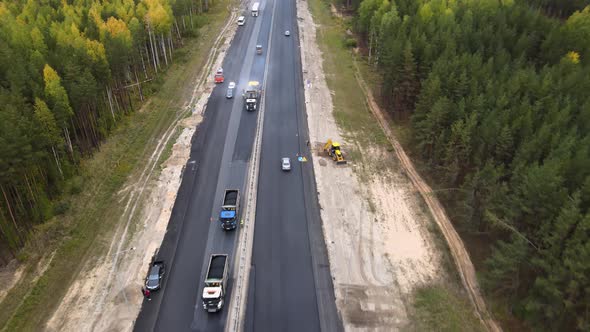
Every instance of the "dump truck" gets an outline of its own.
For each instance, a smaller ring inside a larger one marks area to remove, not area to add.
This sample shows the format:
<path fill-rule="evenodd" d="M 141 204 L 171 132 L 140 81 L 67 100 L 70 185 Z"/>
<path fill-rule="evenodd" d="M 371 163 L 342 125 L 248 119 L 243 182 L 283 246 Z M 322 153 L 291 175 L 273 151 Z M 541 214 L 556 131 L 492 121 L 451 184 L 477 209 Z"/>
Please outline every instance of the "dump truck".
<path fill-rule="evenodd" d="M 255 81 L 250 81 L 247 88 L 244 90 L 245 108 L 248 111 L 256 111 L 258 107 L 259 102 L 261 93 L 260 92 L 259 82 Z"/>
<path fill-rule="evenodd" d="M 259 8 L 260 4 L 259 2 L 255 2 L 252 7 L 251 14 L 253 17 L 257 17 L 259 14 Z"/>
<path fill-rule="evenodd" d="M 224 81 L 223 69 L 221 68 L 222 67 L 218 68 L 216 72 L 214 77 L 215 83 L 223 83 Z"/>
<path fill-rule="evenodd" d="M 344 158 L 340 147 L 340 143 L 334 142 L 330 139 L 328 139 L 328 140 L 324 146 L 324 151 L 338 164 L 346 164 L 347 162 Z"/>
<path fill-rule="evenodd" d="M 226 189 L 224 195 L 219 219 L 221 226 L 224 230 L 231 230 L 237 228 L 237 223 L 239 208 L 239 190 L 235 189 Z"/>
<path fill-rule="evenodd" d="M 212 254 L 210 258 L 204 283 L 205 283 L 205 288 L 204 286 L 202 296 L 203 304 L 203 308 L 209 312 L 216 312 L 222 309 L 224 304 L 225 288 L 225 284 L 227 283 L 228 265 L 228 254 Z"/>

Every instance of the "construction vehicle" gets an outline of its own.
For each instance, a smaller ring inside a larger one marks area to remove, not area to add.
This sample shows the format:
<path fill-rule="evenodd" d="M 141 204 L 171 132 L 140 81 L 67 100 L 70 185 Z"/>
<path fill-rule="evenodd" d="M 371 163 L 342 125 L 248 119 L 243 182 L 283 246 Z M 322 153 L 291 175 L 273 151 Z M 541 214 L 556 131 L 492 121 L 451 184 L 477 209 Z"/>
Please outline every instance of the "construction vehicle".
<path fill-rule="evenodd" d="M 204 280 L 205 286 L 202 294 L 203 308 L 209 312 L 216 312 L 222 309 L 224 303 L 225 287 L 228 270 L 228 254 L 215 254 L 211 255 L 207 270 L 205 281 Z"/>
<path fill-rule="evenodd" d="M 239 205 L 239 190 L 235 189 L 226 189 L 224 194 L 222 206 L 219 219 L 221 224 L 221 227 L 225 230 L 231 230 L 236 228 L 237 224 Z"/>
<path fill-rule="evenodd" d="M 252 7 L 251 14 L 254 18 L 255 17 L 259 16 L 259 10 L 260 4 L 259 2 L 255 2 Z"/>
<path fill-rule="evenodd" d="M 259 82 L 257 81 L 251 81 L 248 83 L 248 87 L 244 90 L 245 107 L 247 111 L 254 111 L 257 109 L 260 98 L 261 93 L 260 92 Z"/>
<path fill-rule="evenodd" d="M 324 151 L 326 151 L 331 158 L 338 164 L 346 164 L 347 162 L 344 158 L 340 147 L 340 143 L 334 142 L 330 139 L 328 139 L 328 140 L 324 146 Z"/>
<path fill-rule="evenodd" d="M 224 81 L 223 69 L 221 67 L 219 68 L 218 68 L 216 72 L 214 77 L 215 81 L 215 83 L 223 83 Z"/>

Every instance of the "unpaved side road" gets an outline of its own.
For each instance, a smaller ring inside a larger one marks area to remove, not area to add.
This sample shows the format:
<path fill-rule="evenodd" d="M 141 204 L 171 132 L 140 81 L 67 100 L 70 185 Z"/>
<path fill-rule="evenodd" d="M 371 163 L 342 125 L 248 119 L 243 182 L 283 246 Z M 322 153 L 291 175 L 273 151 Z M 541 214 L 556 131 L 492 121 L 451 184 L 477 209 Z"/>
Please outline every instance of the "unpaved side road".
<path fill-rule="evenodd" d="M 4 286 L 0 290 L 0 303 L 4 299 L 11 289 L 20 281 L 24 274 L 26 266 L 24 264 L 20 265 L 18 264 L 17 260 L 14 259 L 6 266 L 0 268 L 0 284 Z"/>
<path fill-rule="evenodd" d="M 392 330 L 401 328 L 407 323 L 408 313 L 406 309 L 412 289 L 445 278 L 441 265 L 440 258 L 432 244 L 432 234 L 426 230 L 432 218 L 441 230 L 451 250 L 451 254 L 477 315 L 489 331 L 500 331 L 499 327 L 491 317 L 479 290 L 474 268 L 461 240 L 429 186 L 423 181 L 392 132 L 387 118 L 377 105 L 362 78 L 357 73 L 357 81 L 364 91 L 369 109 L 374 115 L 395 152 L 395 156 L 378 148 L 361 149 L 360 171 L 352 172 L 347 168 L 335 167 L 330 160 L 324 161 L 315 159 L 314 166 L 322 210 L 322 219 L 326 234 L 338 305 L 347 330 Z M 323 143 L 328 138 L 342 140 L 338 133 L 332 113 L 331 91 L 327 87 L 319 59 L 321 55 L 315 40 L 316 30 L 306 2 L 299 0 L 298 7 L 300 32 L 302 36 L 302 57 L 304 61 L 304 76 L 306 80 L 306 99 L 310 134 L 315 143 Z M 388 173 L 369 166 L 390 164 L 392 156 L 394 165 Z M 429 216 L 420 212 L 419 201 L 425 202 L 428 208 Z M 363 174 L 363 182 L 359 181 L 359 174 Z M 365 201 L 372 206 L 371 210 L 366 207 Z M 344 142 L 354 146 L 358 142 Z M 417 191 L 421 197 L 413 195 Z"/>
<path fill-rule="evenodd" d="M 466 290 L 473 305 L 474 305 L 476 314 L 483 324 L 490 331 L 502 331 L 489 312 L 480 291 L 474 267 L 471 261 L 468 253 L 461 239 L 451 223 L 444 210 L 444 209 L 432 190 L 420 176 L 393 133 L 387 115 L 379 107 L 375 101 L 370 90 L 360 76 L 356 77 L 364 92 L 367 97 L 369 106 L 394 149 L 396 155 L 402 166 L 426 203 L 436 222 L 442 232 L 449 247 L 463 285 Z"/>
<path fill-rule="evenodd" d="M 235 32 L 235 20 L 240 12 L 236 9 L 232 13 L 223 29 L 215 41 L 204 68 L 194 68 L 195 74 L 194 82 L 189 88 L 185 104 L 178 112 L 178 116 L 159 140 L 151 156 L 137 179 L 129 179 L 127 186 L 119 194 L 126 205 L 125 211 L 113 236 L 109 250 L 99 261 L 88 261 L 82 271 L 73 283 L 60 305 L 46 325 L 47 331 L 130 331 L 139 312 L 143 299 L 141 290 L 150 260 L 162 241 L 182 177 L 182 173 L 190 155 L 191 139 L 202 119 L 201 115 L 214 85 L 211 81 L 210 74 L 215 68 L 219 67 Z M 168 143 L 179 129 L 181 132 L 172 148 L 172 154 L 164 164 L 158 179 L 153 178 L 160 158 Z M 137 228 L 135 234 L 129 235 L 130 225 Z"/>
<path fill-rule="evenodd" d="M 417 287 L 436 282 L 445 277 L 439 254 L 427 226 L 432 222 L 429 216 L 421 212 L 420 201 L 410 181 L 403 173 L 395 157 L 380 147 L 361 150 L 362 158 L 346 166 L 336 166 L 333 161 L 314 151 L 313 164 L 321 209 L 322 222 L 328 250 L 338 308 L 346 331 L 390 331 L 399 330 L 409 325 L 408 308 L 411 303 L 413 290 Z M 322 54 L 316 42 L 316 29 L 306 1 L 298 0 L 297 4 L 306 105 L 311 144 L 313 151 L 329 138 L 340 142 L 345 147 L 356 146 L 359 142 L 344 141 L 333 117 L 332 94 L 327 85 L 322 66 Z M 379 164 L 390 165 L 390 167 L 374 167 Z"/>

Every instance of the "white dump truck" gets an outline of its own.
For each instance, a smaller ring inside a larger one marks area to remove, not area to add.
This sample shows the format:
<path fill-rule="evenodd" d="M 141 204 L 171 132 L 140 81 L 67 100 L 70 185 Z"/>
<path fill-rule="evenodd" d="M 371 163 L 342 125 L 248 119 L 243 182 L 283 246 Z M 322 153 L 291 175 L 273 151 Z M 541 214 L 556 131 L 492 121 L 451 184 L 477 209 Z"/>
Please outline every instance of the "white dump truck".
<path fill-rule="evenodd" d="M 252 6 L 251 14 L 253 17 L 257 17 L 259 14 L 259 10 L 260 4 L 259 2 L 255 2 Z"/>
<path fill-rule="evenodd" d="M 221 310 L 224 304 L 225 288 L 227 282 L 228 266 L 228 254 L 212 254 L 209 262 L 206 276 L 204 281 L 205 285 L 202 295 L 203 304 L 203 308 L 209 312 L 216 312 Z"/>

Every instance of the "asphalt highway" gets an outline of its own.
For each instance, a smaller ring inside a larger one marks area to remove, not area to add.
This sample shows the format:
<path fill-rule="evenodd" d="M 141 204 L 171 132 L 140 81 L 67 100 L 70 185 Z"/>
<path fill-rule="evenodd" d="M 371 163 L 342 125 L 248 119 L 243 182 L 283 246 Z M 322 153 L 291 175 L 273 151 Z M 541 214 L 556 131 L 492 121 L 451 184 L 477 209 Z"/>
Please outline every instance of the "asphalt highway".
<path fill-rule="evenodd" d="M 218 219 L 224 189 L 240 189 L 243 203 L 245 184 L 259 112 L 244 111 L 241 92 L 251 80 L 263 81 L 265 69 L 267 73 L 264 127 L 258 193 L 258 202 L 249 294 L 247 309 L 246 328 L 255 331 L 296 331 L 341 330 L 336 310 L 327 257 L 319 219 L 319 212 L 311 164 L 298 164 L 296 155 L 303 152 L 307 135 L 295 15 L 295 3 L 291 0 L 262 0 L 260 17 L 246 15 L 246 24 L 238 29 L 223 62 L 225 81 L 214 89 L 204 112 L 204 119 L 192 140 L 191 152 L 158 258 L 167 262 L 167 269 L 161 291 L 152 294 L 152 301 L 144 301 L 134 331 L 223 331 L 227 318 L 227 304 L 230 300 L 235 272 L 234 253 L 240 227 L 235 231 L 222 231 Z M 226 305 L 218 314 L 207 314 L 201 306 L 201 294 L 209 256 L 215 253 L 230 255 L 230 278 L 227 288 Z M 292 158 L 293 170 L 289 173 L 280 172 L 280 159 L 284 155 Z M 234 99 L 225 99 L 225 93 L 230 80 L 237 82 Z M 263 45 L 263 55 L 255 55 L 256 44 Z M 283 36 L 284 30 L 291 30 L 292 37 Z M 269 38 L 273 38 L 272 49 L 268 50 Z M 268 69 L 264 63 L 269 55 Z"/>
<path fill-rule="evenodd" d="M 245 331 L 340 331 L 342 327 L 337 314 L 326 249 L 322 233 L 319 209 L 311 160 L 312 154 L 307 144 L 308 136 L 297 26 L 296 6 L 295 1 L 276 0 L 275 15 L 265 97 L 265 118 L 262 145 L 251 273 Z M 280 160 L 283 156 L 291 158 L 293 170 L 286 172 L 281 170 Z M 298 157 L 305 157 L 308 161 L 298 161 Z M 291 35 L 285 36 L 287 29 Z"/>

